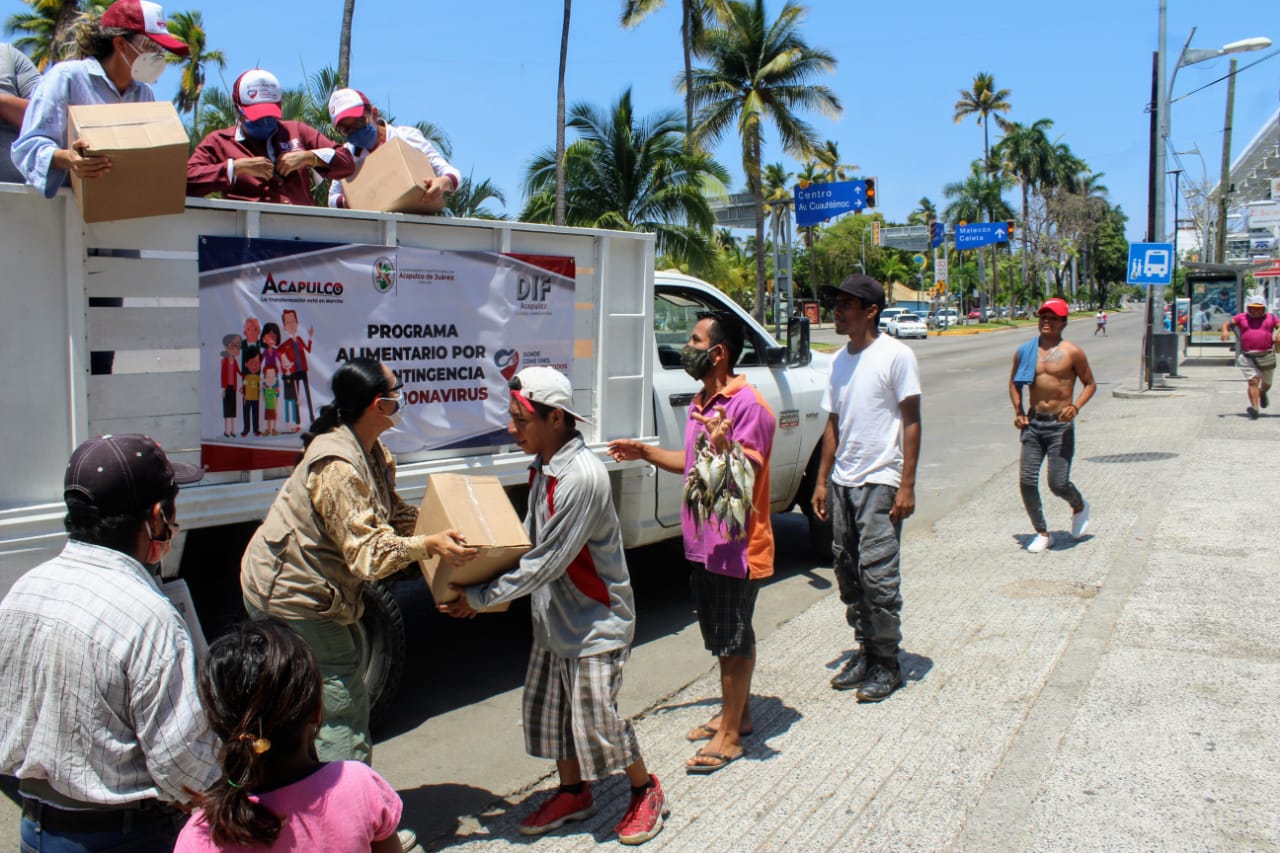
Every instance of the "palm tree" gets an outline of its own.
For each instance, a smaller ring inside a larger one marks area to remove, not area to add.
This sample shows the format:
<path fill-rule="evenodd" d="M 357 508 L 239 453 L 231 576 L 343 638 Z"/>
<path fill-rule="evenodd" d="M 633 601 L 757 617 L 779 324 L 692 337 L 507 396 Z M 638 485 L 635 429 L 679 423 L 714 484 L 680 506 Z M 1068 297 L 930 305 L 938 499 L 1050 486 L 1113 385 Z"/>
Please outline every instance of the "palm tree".
<path fill-rule="evenodd" d="M 996 144 L 994 151 L 1001 173 L 1019 182 L 1022 198 L 1022 279 L 1026 283 L 1028 274 L 1029 233 L 1027 227 L 1030 196 L 1031 191 L 1052 178 L 1054 163 L 1054 151 L 1045 132 L 1054 125 L 1051 119 L 1041 118 L 1028 127 L 1016 122 L 1009 124 L 1002 139 Z"/>
<path fill-rule="evenodd" d="M 26 0 L 33 11 L 12 14 L 5 22 L 5 31 L 10 34 L 23 34 L 12 43 L 28 55 L 39 70 L 43 72 L 52 64 L 69 57 L 74 46 L 74 29 L 84 17 L 101 16 L 112 0 Z"/>
<path fill-rule="evenodd" d="M 917 208 L 908 215 L 907 224 L 925 225 L 937 219 L 937 211 L 936 207 L 928 197 L 922 197 L 917 204 Z"/>
<path fill-rule="evenodd" d="M 764 246 L 762 155 L 764 124 L 769 121 L 778 134 L 784 151 L 798 158 L 812 158 L 818 147 L 817 133 L 796 114 L 802 109 L 817 109 L 831 117 L 841 113 L 840 101 L 830 88 L 808 82 L 818 73 L 833 71 L 837 61 L 830 53 L 810 47 L 798 32 L 805 9 L 788 1 L 774 21 L 768 21 L 762 0 L 728 0 L 724 27 L 708 30 L 701 48 L 711 67 L 695 69 L 685 83 L 692 89 L 699 116 L 696 138 L 714 143 L 732 126 L 737 129 L 742 148 L 742 164 L 755 202 L 757 247 Z M 755 316 L 762 321 L 766 281 L 764 254 L 757 251 Z"/>
<path fill-rule="evenodd" d="M 448 196 L 448 208 L 455 217 L 494 220 L 504 220 L 510 218 L 505 214 L 497 214 L 488 209 L 484 203 L 491 199 L 506 204 L 505 195 L 487 178 L 476 183 L 472 175 L 467 175 L 457 189 Z"/>
<path fill-rule="evenodd" d="M 564 0 L 562 32 L 560 47 L 557 99 L 555 166 L 555 192 L 554 225 L 563 226 L 566 220 L 565 124 L 565 78 L 571 10 L 571 0 Z"/>
<path fill-rule="evenodd" d="M 339 84 L 338 88 L 348 87 L 350 62 L 350 53 L 354 7 L 355 0 L 343 0 L 343 13 L 340 37 L 337 77 Z"/>
<path fill-rule="evenodd" d="M 982 161 L 974 161 L 971 165 L 970 175 L 962 181 L 944 185 L 943 195 L 952 201 L 944 211 L 945 220 L 955 222 L 974 222 L 988 217 L 991 221 L 1012 218 L 1013 211 L 1004 200 L 1002 194 L 1005 179 L 999 176 L 994 180 L 987 174 Z M 992 256 L 992 272 L 994 278 L 995 266 L 995 254 L 993 245 Z M 998 286 L 993 280 L 993 293 Z"/>
<path fill-rule="evenodd" d="M 684 128 L 677 111 L 665 111 L 640 119 L 634 116 L 629 88 L 606 110 L 585 103 L 573 105 L 568 125 L 579 137 L 568 148 L 562 164 L 565 171 L 565 220 L 571 225 L 655 232 L 658 252 L 695 265 L 705 264 L 713 253 L 710 243 L 714 220 L 706 191 L 729 180 L 727 171 L 702 151 L 688 152 L 683 145 Z M 554 214 L 556 157 L 552 151 L 543 151 L 528 165 L 525 182 L 526 201 L 521 220 L 546 223 Z"/>
<path fill-rule="evenodd" d="M 203 95 L 199 112 L 193 115 L 193 144 L 213 130 L 230 127 L 237 121 L 237 110 L 231 97 L 226 89 L 208 89 Z"/>
<path fill-rule="evenodd" d="M 1011 93 L 1009 89 L 996 89 L 993 76 L 985 71 L 975 75 L 971 90 L 960 90 L 960 99 L 955 103 L 953 121 L 958 124 L 971 115 L 976 115 L 984 130 L 984 165 L 987 173 L 991 172 L 989 137 L 989 125 L 992 114 L 1008 112 L 1011 108 L 1007 99 Z M 1002 121 L 997 114 L 997 120 Z"/>
<path fill-rule="evenodd" d="M 206 50 L 206 35 L 200 11 L 174 13 L 167 19 L 167 26 L 171 34 L 188 44 L 189 52 L 185 58 L 172 54 L 165 54 L 171 64 L 182 65 L 182 70 L 178 93 L 175 97 L 175 105 L 180 112 L 191 112 L 193 119 L 193 131 L 198 117 L 201 97 L 206 81 L 205 66 L 211 64 L 221 70 L 226 68 L 226 60 L 222 51 Z"/>
<path fill-rule="evenodd" d="M 848 179 L 850 172 L 859 168 L 856 164 L 849 164 L 841 163 L 838 148 L 838 143 L 832 140 L 826 140 L 820 149 L 814 154 L 818 163 L 823 169 L 828 182 L 844 181 Z"/>

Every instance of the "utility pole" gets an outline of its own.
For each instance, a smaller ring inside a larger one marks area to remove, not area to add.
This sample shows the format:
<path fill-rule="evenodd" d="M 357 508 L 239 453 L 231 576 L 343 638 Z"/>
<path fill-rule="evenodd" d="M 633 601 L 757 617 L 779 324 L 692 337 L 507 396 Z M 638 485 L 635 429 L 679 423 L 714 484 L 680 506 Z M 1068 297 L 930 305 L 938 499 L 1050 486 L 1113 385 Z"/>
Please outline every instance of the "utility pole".
<path fill-rule="evenodd" d="M 1226 243 L 1228 196 L 1231 190 L 1230 177 L 1230 161 L 1233 115 L 1234 94 L 1237 68 L 1237 59 L 1230 59 L 1221 164 L 1221 173 L 1218 197 L 1218 217 L 1215 247 L 1215 258 L 1218 263 L 1226 263 L 1225 241 Z"/>

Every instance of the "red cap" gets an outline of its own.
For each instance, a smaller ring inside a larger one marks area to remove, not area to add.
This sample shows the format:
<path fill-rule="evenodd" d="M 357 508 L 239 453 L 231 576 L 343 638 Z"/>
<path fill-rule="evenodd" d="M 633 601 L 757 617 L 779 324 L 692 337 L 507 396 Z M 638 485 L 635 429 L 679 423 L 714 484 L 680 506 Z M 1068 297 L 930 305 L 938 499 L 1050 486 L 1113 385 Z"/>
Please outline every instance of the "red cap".
<path fill-rule="evenodd" d="M 349 88 L 343 88 L 334 91 L 329 99 L 328 107 L 331 123 L 335 125 L 345 119 L 360 117 L 371 104 L 361 91 Z"/>
<path fill-rule="evenodd" d="M 116 28 L 146 35 L 151 40 L 170 52 L 185 57 L 189 51 L 186 44 L 170 34 L 163 18 L 163 11 L 160 5 L 149 0 L 117 0 L 102 14 L 101 25 L 105 28 Z"/>
<path fill-rule="evenodd" d="M 252 69 L 241 74 L 236 80 L 232 88 L 233 101 L 248 120 L 253 121 L 270 116 L 277 118 L 282 118 L 282 92 L 278 79 L 270 72 L 260 69 Z"/>
<path fill-rule="evenodd" d="M 1042 303 L 1037 312 L 1039 314 L 1047 311 L 1064 318 L 1068 316 L 1069 312 L 1069 308 L 1066 302 L 1060 298 L 1052 298 Z"/>

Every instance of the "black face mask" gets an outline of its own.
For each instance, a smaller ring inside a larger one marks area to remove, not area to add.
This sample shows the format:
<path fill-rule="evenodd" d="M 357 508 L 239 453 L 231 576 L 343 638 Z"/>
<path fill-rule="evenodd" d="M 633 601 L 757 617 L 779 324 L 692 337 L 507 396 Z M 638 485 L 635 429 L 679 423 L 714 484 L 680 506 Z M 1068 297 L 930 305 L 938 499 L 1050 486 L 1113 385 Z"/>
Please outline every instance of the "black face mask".
<path fill-rule="evenodd" d="M 681 354 L 681 362 L 684 369 L 695 380 L 701 381 L 711 370 L 714 364 L 714 360 L 710 349 L 701 350 L 687 344 L 683 348 Z"/>

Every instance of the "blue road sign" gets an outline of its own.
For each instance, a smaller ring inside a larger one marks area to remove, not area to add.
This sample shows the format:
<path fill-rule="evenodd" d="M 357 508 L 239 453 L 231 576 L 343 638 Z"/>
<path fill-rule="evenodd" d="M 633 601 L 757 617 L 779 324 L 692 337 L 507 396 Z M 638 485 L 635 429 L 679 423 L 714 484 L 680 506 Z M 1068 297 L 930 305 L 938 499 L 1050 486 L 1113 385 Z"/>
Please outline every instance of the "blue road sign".
<path fill-rule="evenodd" d="M 1169 243 L 1131 243 L 1129 247 L 1127 284 L 1154 286 L 1167 285 L 1172 281 L 1173 263 L 1173 245 Z"/>
<path fill-rule="evenodd" d="M 794 193 L 796 224 L 801 227 L 816 225 L 836 215 L 850 211 L 860 211 L 866 207 L 866 191 L 865 182 L 861 180 L 811 184 L 807 188 L 795 187 Z"/>
<path fill-rule="evenodd" d="M 954 232 L 954 245 L 957 250 L 966 250 L 1008 241 L 1008 228 L 1006 222 L 991 222 L 989 223 L 977 223 L 965 225 L 956 225 Z"/>

